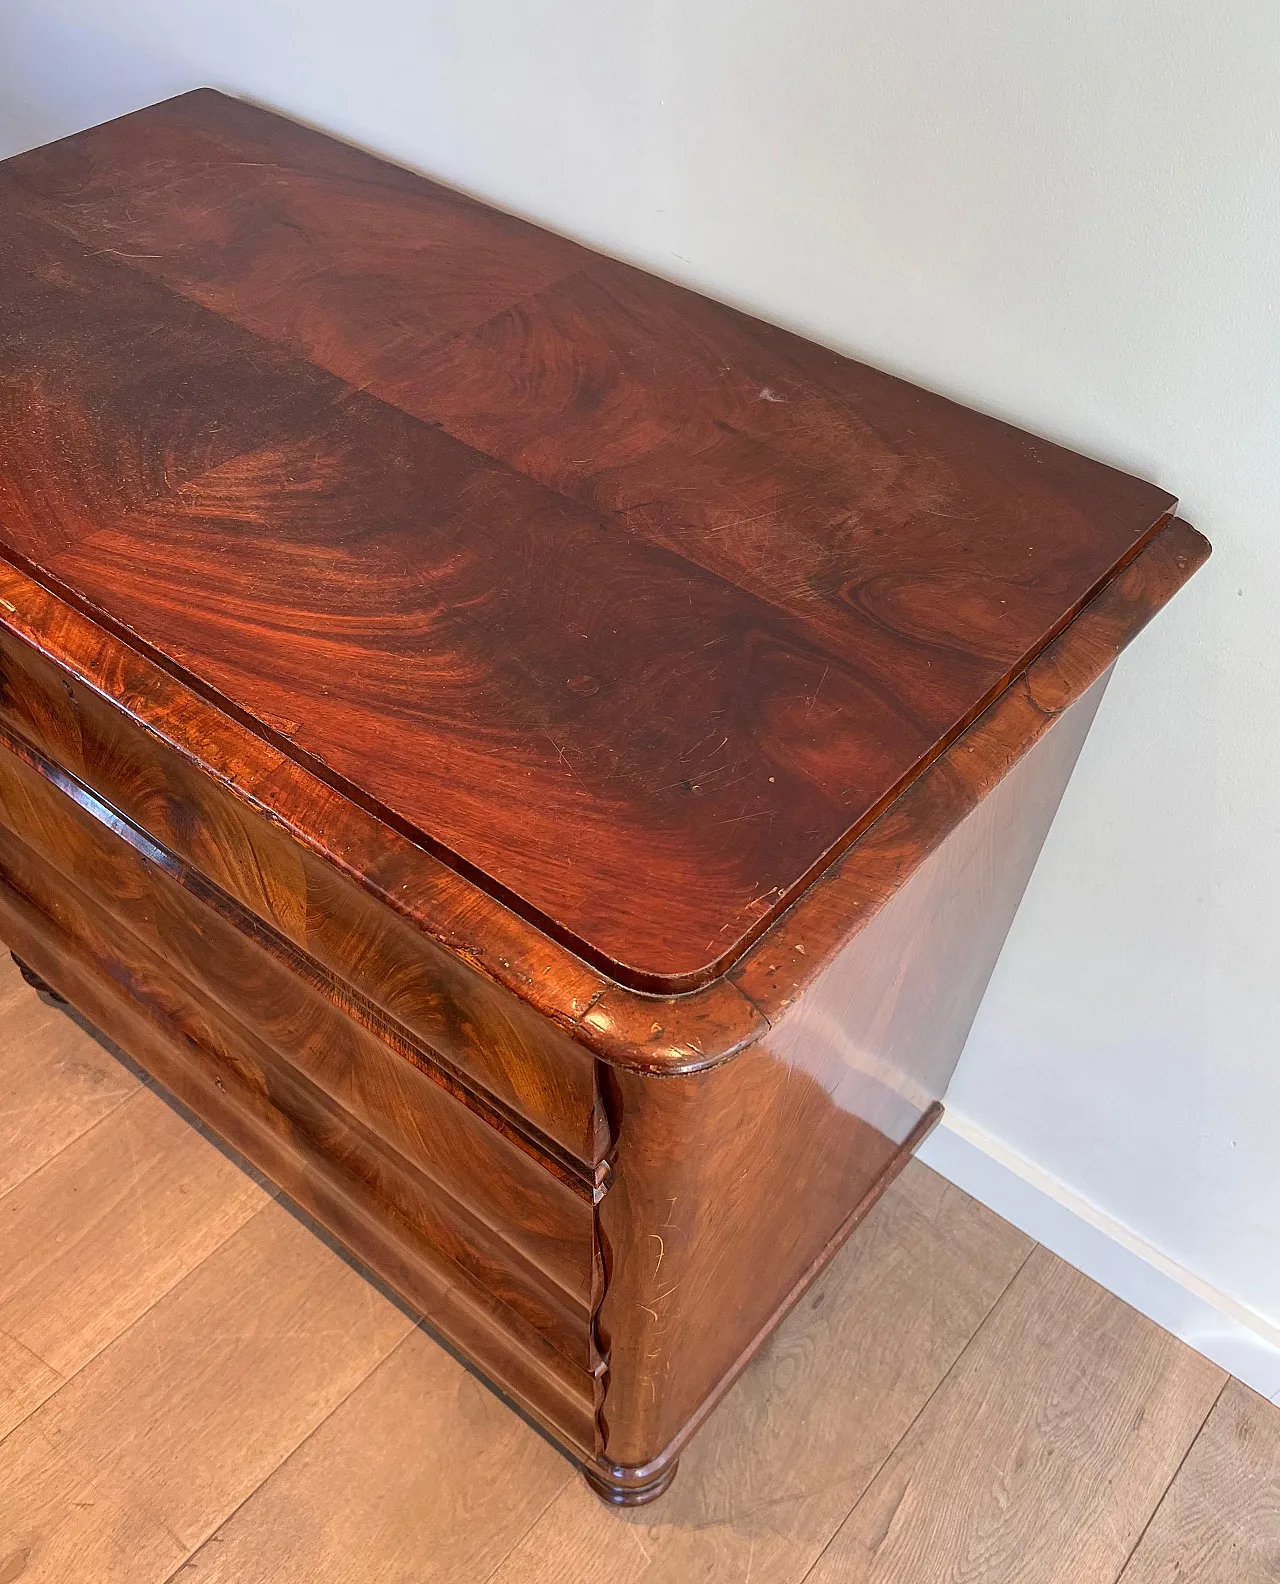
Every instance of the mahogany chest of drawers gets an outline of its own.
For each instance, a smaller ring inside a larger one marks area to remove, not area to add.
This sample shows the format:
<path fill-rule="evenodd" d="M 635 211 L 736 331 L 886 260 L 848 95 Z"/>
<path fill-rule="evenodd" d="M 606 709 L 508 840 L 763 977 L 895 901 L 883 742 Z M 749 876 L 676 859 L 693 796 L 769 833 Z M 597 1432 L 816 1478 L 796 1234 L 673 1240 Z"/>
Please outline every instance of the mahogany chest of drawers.
<path fill-rule="evenodd" d="M 19 958 L 293 1195 L 581 1462 L 601 1495 L 636 1502 L 665 1489 L 683 1443 L 928 1130 L 1115 656 L 1209 552 L 1160 491 L 246 105 L 203 90 L 0 164 L 0 935 Z"/>

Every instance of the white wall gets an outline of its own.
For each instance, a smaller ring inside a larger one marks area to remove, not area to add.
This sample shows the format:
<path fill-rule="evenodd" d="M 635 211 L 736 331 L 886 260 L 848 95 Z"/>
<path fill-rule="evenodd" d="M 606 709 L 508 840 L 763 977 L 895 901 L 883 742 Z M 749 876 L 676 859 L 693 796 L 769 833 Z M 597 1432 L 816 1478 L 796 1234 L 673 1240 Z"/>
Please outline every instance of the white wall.
<path fill-rule="evenodd" d="M 949 1098 L 971 1130 L 994 1138 L 1233 1300 L 1280 1326 L 1280 738 L 1280 310 L 1280 8 L 1269 0 L 976 0 L 105 0 L 0 0 L 0 138 L 10 152 L 204 82 L 261 99 L 549 224 L 1151 478 L 1182 494 L 1185 513 L 1215 540 L 1216 556 L 1119 668 L 983 1008 Z"/>

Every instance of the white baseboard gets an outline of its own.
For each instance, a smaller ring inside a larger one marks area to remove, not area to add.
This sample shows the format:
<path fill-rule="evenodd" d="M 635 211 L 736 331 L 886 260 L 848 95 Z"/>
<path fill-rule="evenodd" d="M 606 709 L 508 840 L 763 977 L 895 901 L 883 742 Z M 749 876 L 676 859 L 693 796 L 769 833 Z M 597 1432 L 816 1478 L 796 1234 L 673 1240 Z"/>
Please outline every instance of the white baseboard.
<path fill-rule="evenodd" d="M 1168 1331 L 1272 1401 L 1280 1402 L 1280 1328 L 1181 1266 L 1052 1175 L 1025 1158 L 961 1114 L 950 1110 L 918 1153 L 936 1171 Z"/>

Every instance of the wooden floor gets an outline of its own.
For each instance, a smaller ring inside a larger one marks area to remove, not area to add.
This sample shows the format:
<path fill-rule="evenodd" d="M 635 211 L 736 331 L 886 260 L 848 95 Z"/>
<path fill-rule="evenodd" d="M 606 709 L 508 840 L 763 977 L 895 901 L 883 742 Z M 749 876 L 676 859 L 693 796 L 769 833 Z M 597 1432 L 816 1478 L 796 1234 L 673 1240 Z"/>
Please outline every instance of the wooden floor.
<path fill-rule="evenodd" d="M 629 1514 L 603 1508 L 559 1454 L 290 1208 L 69 1015 L 28 990 L 4 956 L 0 963 L 0 1584 L 436 1584 L 587 1584 L 730 1581 L 758 1584 L 1049 1584 L 1249 1584 L 1280 1580 L 1280 1412 L 918 1164 L 907 1171 L 694 1441 L 668 1498 Z"/>

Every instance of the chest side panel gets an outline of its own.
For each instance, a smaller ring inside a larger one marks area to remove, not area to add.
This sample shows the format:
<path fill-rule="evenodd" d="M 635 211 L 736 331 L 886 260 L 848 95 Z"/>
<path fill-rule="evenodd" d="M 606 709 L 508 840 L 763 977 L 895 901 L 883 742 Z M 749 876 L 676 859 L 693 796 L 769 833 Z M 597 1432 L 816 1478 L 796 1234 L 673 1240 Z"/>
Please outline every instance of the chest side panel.
<path fill-rule="evenodd" d="M 1066 711 L 835 956 L 774 1023 L 761 1047 L 816 1079 L 837 1104 L 900 1143 L 912 1132 L 928 1109 L 943 1098 L 998 957 L 1110 675 L 1109 669 Z"/>

